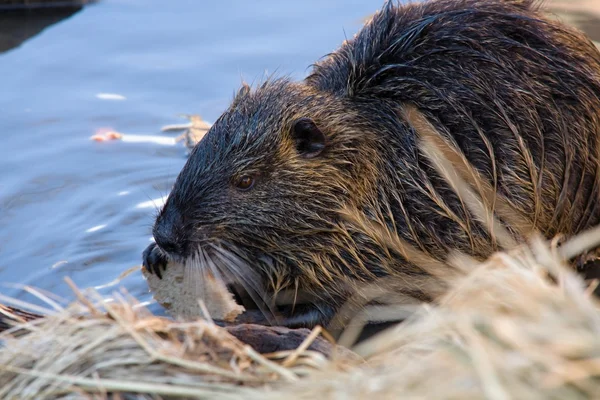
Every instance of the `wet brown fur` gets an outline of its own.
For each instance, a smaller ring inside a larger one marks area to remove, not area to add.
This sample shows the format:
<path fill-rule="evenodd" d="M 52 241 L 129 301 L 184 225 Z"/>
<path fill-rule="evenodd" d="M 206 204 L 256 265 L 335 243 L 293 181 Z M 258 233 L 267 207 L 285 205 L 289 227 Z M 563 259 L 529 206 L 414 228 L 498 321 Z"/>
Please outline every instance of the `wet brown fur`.
<path fill-rule="evenodd" d="M 282 323 L 292 326 L 325 323 L 357 288 L 381 278 L 394 277 L 396 291 L 427 301 L 438 295 L 446 257 L 455 249 L 480 259 L 535 229 L 550 237 L 559 233 L 571 235 L 600 222 L 599 191 L 600 53 L 583 34 L 545 18 L 533 2 L 525 0 L 434 0 L 400 7 L 388 2 L 355 37 L 315 65 L 310 75 L 302 82 L 274 78 L 254 89 L 244 85 L 226 111 L 192 152 L 155 224 L 157 244 L 170 242 L 173 250 L 158 249 L 169 258 L 184 260 L 202 246 L 211 258 L 221 249 L 237 259 L 236 280 L 247 278 L 265 302 L 272 302 L 278 293 L 292 292 L 292 301 L 298 303 Z M 472 185 L 488 212 L 478 215 L 468 195 L 460 195 L 419 146 L 419 137 L 428 136 L 446 151 L 461 176 Z M 326 148 L 317 157 L 307 158 L 298 153 L 291 130 L 296 119 L 309 117 L 326 136 Z M 251 190 L 240 192 L 232 184 L 237 177 L 248 174 L 256 178 Z"/>

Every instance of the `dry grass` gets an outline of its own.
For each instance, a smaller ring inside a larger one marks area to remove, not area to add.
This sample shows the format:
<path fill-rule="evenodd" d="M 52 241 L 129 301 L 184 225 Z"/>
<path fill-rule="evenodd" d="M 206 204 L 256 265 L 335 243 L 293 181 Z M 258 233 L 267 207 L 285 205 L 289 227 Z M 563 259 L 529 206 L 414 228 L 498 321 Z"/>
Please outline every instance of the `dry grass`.
<path fill-rule="evenodd" d="M 600 314 L 597 301 L 590 294 L 589 288 L 562 261 L 558 251 L 537 238 L 530 246 L 523 246 L 510 252 L 496 254 L 485 263 L 475 266 L 468 276 L 458 281 L 437 307 L 424 306 L 407 322 L 357 346 L 355 350 L 367 360 L 366 364 L 341 374 L 333 368 L 278 392 L 273 398 L 308 399 L 313 398 L 360 399 L 371 398 L 499 399 L 591 399 L 600 397 Z"/>
<path fill-rule="evenodd" d="M 79 301 L 66 308 L 44 318 L 19 324 L 0 335 L 3 346 L 0 351 L 0 399 L 66 398 L 74 393 L 103 395 L 113 392 L 147 395 L 139 398 L 173 398 L 178 397 L 201 398 L 216 396 L 224 399 L 246 397 L 249 388 L 280 382 L 293 382 L 307 374 L 307 369 L 321 368 L 326 362 L 321 354 L 305 350 L 284 352 L 262 356 L 213 323 L 201 320 L 193 322 L 177 322 L 152 315 L 130 298 L 119 296 L 117 303 L 103 303 L 104 312 L 92 302 L 103 302 L 98 296 L 86 297 L 78 292 Z"/>

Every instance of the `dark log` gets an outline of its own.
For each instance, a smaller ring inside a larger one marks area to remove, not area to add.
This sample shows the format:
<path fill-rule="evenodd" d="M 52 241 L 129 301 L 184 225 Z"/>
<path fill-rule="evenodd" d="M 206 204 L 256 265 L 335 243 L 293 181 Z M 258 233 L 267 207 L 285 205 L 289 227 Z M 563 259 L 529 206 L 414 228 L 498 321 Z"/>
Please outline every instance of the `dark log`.
<path fill-rule="evenodd" d="M 228 332 L 244 343 L 250 345 L 253 349 L 262 354 L 272 353 L 282 351 L 297 349 L 312 331 L 308 329 L 291 329 L 283 327 L 270 326 L 251 324 L 242 324 L 224 327 Z M 357 359 L 359 357 L 346 348 L 334 344 L 321 337 L 317 337 L 308 348 L 308 350 L 319 352 L 328 357 L 332 356 L 335 350 L 339 356 L 346 358 Z"/>

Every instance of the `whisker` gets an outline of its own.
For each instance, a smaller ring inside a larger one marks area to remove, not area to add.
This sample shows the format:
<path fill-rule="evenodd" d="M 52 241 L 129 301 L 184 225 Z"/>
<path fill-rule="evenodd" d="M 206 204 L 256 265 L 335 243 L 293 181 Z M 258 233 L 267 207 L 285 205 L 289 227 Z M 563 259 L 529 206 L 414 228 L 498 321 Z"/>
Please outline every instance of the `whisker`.
<path fill-rule="evenodd" d="M 249 283 L 254 292 L 258 294 L 265 293 L 262 287 L 260 278 L 250 270 L 248 265 L 233 254 L 229 253 L 223 249 L 219 249 L 218 255 L 225 266 L 227 266 L 230 271 L 235 274 L 237 278 L 242 280 L 242 283 Z M 266 303 L 265 296 L 261 295 L 262 301 Z"/>
<path fill-rule="evenodd" d="M 294 296 L 292 306 L 292 314 L 295 310 L 295 307 L 297 302 L 298 296 L 299 284 L 299 280 L 297 277 L 294 281 Z"/>
<path fill-rule="evenodd" d="M 184 288 L 193 296 L 197 299 L 199 298 L 206 292 L 205 288 L 207 278 L 205 264 L 202 259 L 201 255 L 205 252 L 200 248 L 199 252 L 188 258 L 185 265 L 184 272 Z"/>
<path fill-rule="evenodd" d="M 225 284 L 229 283 L 227 279 L 225 279 L 223 275 L 219 270 L 213 259 L 211 254 L 207 252 L 204 251 L 202 252 L 203 256 L 203 260 L 205 263 L 205 265 L 216 280 L 218 280 L 224 283 Z"/>
<path fill-rule="evenodd" d="M 265 293 L 260 284 L 260 280 L 245 261 L 232 252 L 218 246 L 212 245 L 211 247 L 215 250 L 215 255 L 220 262 L 215 265 L 222 267 L 222 272 L 231 274 L 235 281 L 241 285 L 267 320 L 271 322 L 275 320 L 275 313 L 271 303 L 266 298 Z"/>

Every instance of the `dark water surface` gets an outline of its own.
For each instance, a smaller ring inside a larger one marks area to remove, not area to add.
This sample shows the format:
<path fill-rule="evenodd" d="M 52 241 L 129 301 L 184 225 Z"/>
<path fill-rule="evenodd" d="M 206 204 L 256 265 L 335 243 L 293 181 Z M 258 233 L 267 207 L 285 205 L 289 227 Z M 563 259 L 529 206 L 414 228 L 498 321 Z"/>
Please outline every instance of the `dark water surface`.
<path fill-rule="evenodd" d="M 186 158 L 183 145 L 167 146 L 154 143 L 94 142 L 88 138 L 99 129 L 108 127 L 127 134 L 169 136 L 160 132 L 161 125 L 185 122 L 176 116 L 182 113 L 198 113 L 213 122 L 226 107 L 242 78 L 252 83 L 275 71 L 302 79 L 311 63 L 337 47 L 345 37 L 355 34 L 365 17 L 381 6 L 383 0 L 233 1 L 229 2 L 136 0 L 103 0 L 44 30 L 21 45 L 0 55 L 0 283 L 0 293 L 32 300 L 31 296 L 8 284 L 28 284 L 71 299 L 71 293 L 63 279 L 68 276 L 80 287 L 105 285 L 126 270 L 140 263 L 140 254 L 150 241 L 150 230 L 155 210 L 150 200 L 165 195 Z M 131 293 L 143 299 L 148 297 L 146 284 L 138 272 L 121 282 Z M 598 28 L 598 18 L 585 24 Z M 108 294 L 114 287 L 100 289 Z"/>

